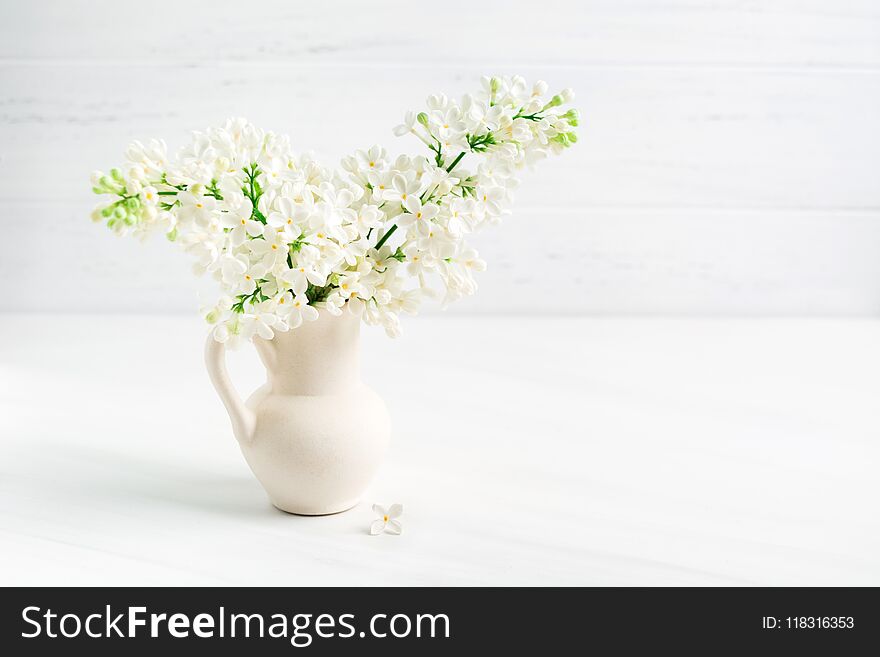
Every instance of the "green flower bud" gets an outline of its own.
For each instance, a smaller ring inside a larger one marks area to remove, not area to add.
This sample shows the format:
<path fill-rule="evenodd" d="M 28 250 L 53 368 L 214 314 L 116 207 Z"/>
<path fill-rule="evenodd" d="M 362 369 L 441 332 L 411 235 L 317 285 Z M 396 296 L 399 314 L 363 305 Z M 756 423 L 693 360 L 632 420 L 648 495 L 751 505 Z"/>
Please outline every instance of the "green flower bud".
<path fill-rule="evenodd" d="M 568 140 L 572 145 L 578 141 L 578 137 L 576 133 L 574 131 L 566 133 Z"/>
<path fill-rule="evenodd" d="M 496 77 L 492 77 L 490 81 L 490 90 L 492 94 L 496 94 L 500 88 L 500 80 Z"/>
<path fill-rule="evenodd" d="M 102 216 L 106 218 L 111 216 L 114 212 L 114 207 L 112 206 L 108 206 L 104 208 L 101 211 Z"/>
<path fill-rule="evenodd" d="M 131 197 L 125 200 L 125 204 L 128 209 L 133 210 L 137 210 L 140 206 L 140 200 L 136 197 Z"/>
<path fill-rule="evenodd" d="M 557 94 L 558 95 L 554 95 L 548 103 L 546 103 L 540 111 L 542 112 L 553 107 L 556 107 L 562 104 L 564 100 L 561 95 Z"/>
<path fill-rule="evenodd" d="M 116 205 L 114 211 L 114 216 L 119 219 L 124 219 L 127 215 L 126 209 L 121 205 Z"/>
<path fill-rule="evenodd" d="M 114 180 L 121 183 L 124 179 L 121 171 L 117 167 L 110 170 L 110 174 Z"/>
<path fill-rule="evenodd" d="M 205 319 L 207 323 L 211 324 L 215 324 L 220 318 L 220 314 L 217 309 L 213 309 L 205 315 Z"/>
<path fill-rule="evenodd" d="M 178 230 L 176 225 L 173 229 L 166 234 L 166 239 L 167 237 L 168 241 L 173 242 L 177 239 L 178 235 Z"/>
<path fill-rule="evenodd" d="M 570 141 L 566 133 L 560 133 L 551 139 L 555 142 L 559 144 L 564 147 L 567 147 L 571 145 Z"/>
<path fill-rule="evenodd" d="M 421 124 L 426 127 L 428 126 L 428 116 L 425 112 L 420 112 L 417 116 L 417 121 Z"/>
<path fill-rule="evenodd" d="M 106 193 L 107 190 L 102 187 L 94 186 L 92 188 L 93 193 L 98 194 L 102 194 Z"/>

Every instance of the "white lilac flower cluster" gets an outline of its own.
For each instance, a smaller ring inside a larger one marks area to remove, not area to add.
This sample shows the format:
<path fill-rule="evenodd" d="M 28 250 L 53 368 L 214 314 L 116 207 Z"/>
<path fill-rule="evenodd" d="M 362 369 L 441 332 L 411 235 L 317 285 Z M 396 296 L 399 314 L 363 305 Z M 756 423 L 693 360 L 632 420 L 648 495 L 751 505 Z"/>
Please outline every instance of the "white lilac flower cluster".
<path fill-rule="evenodd" d="M 146 235 L 160 230 L 194 257 L 196 272 L 207 272 L 219 281 L 224 295 L 204 313 L 219 342 L 239 342 L 257 335 L 266 339 L 317 318 L 319 309 L 338 315 L 346 305 L 369 324 L 381 324 L 391 337 L 399 334 L 399 313 L 415 313 L 425 297 L 439 298 L 444 305 L 476 290 L 473 273 L 485 269 L 485 263 L 467 241 L 468 235 L 505 215 L 516 181 L 514 171 L 575 143 L 578 113 L 561 107 L 573 97 L 568 89 L 548 98 L 545 82 L 529 86 L 523 78 L 483 78 L 481 90 L 457 102 L 442 95 L 428 97 L 426 112 L 409 112 L 394 133 L 415 135 L 427 147 L 429 155 L 391 157 L 378 145 L 342 160 L 342 171 L 328 170 L 306 156 L 294 155 L 288 137 L 261 130 L 242 119 L 231 119 L 222 127 L 193 133 L 192 141 L 170 159 L 163 141 L 130 144 L 124 168 L 93 174 L 93 192 L 111 196 L 92 213 L 118 234 Z"/>

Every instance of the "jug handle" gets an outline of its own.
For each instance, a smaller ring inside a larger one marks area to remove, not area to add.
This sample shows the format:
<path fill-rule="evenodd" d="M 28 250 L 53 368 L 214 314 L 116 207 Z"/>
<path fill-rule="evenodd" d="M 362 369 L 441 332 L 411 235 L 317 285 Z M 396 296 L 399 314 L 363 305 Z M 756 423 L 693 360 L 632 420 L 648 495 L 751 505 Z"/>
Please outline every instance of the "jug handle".
<path fill-rule="evenodd" d="M 244 403 L 231 381 L 226 367 L 225 350 L 225 345 L 214 339 L 212 331 L 207 336 L 205 347 L 205 362 L 209 377 L 228 413 L 230 418 L 234 435 L 240 443 L 247 444 L 253 439 L 256 422 L 255 413 Z"/>

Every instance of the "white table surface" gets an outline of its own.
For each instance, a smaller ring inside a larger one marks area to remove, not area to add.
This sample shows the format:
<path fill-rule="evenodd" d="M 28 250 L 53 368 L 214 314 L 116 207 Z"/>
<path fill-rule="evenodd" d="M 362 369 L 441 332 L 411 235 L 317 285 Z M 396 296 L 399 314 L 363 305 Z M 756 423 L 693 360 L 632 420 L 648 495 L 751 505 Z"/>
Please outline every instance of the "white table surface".
<path fill-rule="evenodd" d="M 347 513 L 317 519 L 292 516 L 273 509 L 240 455 L 223 409 L 201 366 L 204 329 L 197 319 L 176 317 L 0 315 L 0 584 L 232 585 L 880 585 L 880 322 L 859 320 L 708 320 L 460 318 L 440 317 L 409 320 L 404 337 L 396 342 L 366 328 L 363 351 L 364 377 L 388 402 L 394 423 L 393 444 L 386 463 L 362 504 Z M 373 502 L 404 504 L 404 535 L 370 537 Z M 233 354 L 230 365 L 239 387 L 247 392 L 261 381 L 260 365 L 251 349 Z"/>

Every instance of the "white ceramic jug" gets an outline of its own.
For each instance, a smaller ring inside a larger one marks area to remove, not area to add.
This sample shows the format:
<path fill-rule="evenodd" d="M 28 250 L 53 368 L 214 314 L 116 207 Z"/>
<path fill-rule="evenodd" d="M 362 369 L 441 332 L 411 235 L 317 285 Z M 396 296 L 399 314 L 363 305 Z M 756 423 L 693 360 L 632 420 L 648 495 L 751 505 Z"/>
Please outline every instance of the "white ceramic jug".
<path fill-rule="evenodd" d="M 254 343 L 267 371 L 267 382 L 244 403 L 236 391 L 226 371 L 224 345 L 208 336 L 205 355 L 208 373 L 230 416 L 234 434 L 249 465 L 276 507 L 286 512 L 305 515 L 322 515 L 343 511 L 356 505 L 381 464 L 389 442 L 390 426 L 387 410 L 381 398 L 361 381 L 359 366 L 360 318 L 346 309 L 340 317 L 320 310 L 319 319 L 284 333 L 278 332 L 272 340 L 254 338 Z"/>

